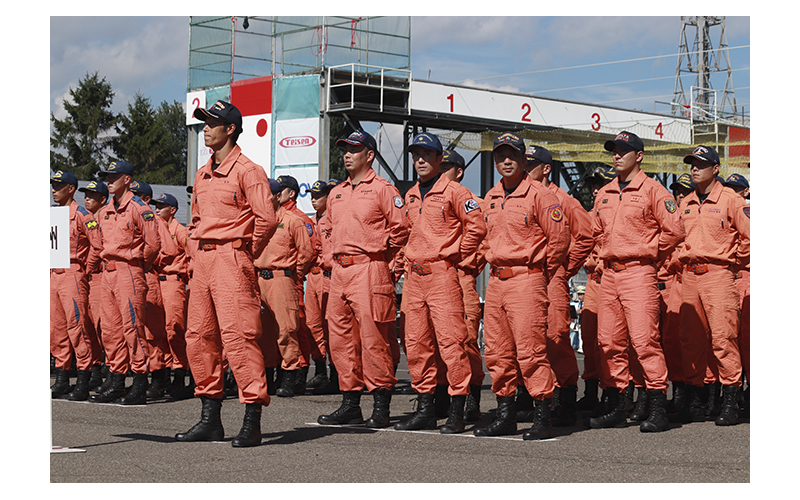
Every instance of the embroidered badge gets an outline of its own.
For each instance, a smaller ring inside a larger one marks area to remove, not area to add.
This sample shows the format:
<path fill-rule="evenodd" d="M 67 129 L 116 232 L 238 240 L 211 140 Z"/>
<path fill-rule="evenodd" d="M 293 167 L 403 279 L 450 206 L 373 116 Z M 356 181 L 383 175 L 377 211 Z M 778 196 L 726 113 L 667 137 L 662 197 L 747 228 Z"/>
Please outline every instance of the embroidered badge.
<path fill-rule="evenodd" d="M 479 205 L 477 201 L 473 199 L 470 199 L 465 202 L 464 208 L 466 213 L 469 213 L 474 210 L 479 209 Z"/>
<path fill-rule="evenodd" d="M 394 204 L 397 208 L 401 208 L 404 206 L 404 202 L 402 198 L 399 196 L 395 196 L 393 199 Z"/>
<path fill-rule="evenodd" d="M 153 212 L 149 211 L 147 212 L 142 213 L 142 218 L 147 221 L 148 220 L 152 220 L 154 219 L 154 215 Z"/>
<path fill-rule="evenodd" d="M 562 220 L 563 214 L 562 210 L 559 204 L 555 206 L 549 208 L 549 214 L 551 219 L 557 222 L 559 222 Z"/>
<path fill-rule="evenodd" d="M 89 221 L 85 224 L 88 230 L 89 229 L 93 229 L 97 228 L 98 224 L 97 222 L 98 221 L 93 220 Z"/>
<path fill-rule="evenodd" d="M 312 224 L 305 224 L 306 228 L 308 229 L 310 237 L 311 236 L 313 236 L 313 228 Z"/>
<path fill-rule="evenodd" d="M 743 207 L 743 211 L 745 215 L 749 218 L 750 218 L 750 208 L 748 205 L 747 207 Z"/>
<path fill-rule="evenodd" d="M 676 211 L 677 207 L 675 201 L 676 200 L 665 200 L 665 206 L 667 210 L 669 213 L 673 213 Z"/>

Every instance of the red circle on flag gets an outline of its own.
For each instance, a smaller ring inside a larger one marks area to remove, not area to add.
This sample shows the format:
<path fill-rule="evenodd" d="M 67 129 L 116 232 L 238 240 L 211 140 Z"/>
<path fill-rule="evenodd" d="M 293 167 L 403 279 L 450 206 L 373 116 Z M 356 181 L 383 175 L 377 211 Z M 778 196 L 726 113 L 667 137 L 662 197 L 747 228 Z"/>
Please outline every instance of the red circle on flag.
<path fill-rule="evenodd" d="M 256 129 L 257 135 L 260 137 L 264 137 L 267 132 L 268 128 L 268 124 L 266 120 L 262 118 L 258 121 Z"/>

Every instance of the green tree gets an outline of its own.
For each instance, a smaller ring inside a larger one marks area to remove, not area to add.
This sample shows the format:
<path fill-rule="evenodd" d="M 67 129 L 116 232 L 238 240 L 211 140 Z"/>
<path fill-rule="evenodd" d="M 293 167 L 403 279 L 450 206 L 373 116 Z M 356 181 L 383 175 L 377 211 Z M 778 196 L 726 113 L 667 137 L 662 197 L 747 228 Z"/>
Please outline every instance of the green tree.
<path fill-rule="evenodd" d="M 176 101 L 171 105 L 165 102 L 155 110 L 150 103 L 150 99 L 137 92 L 132 103 L 128 104 L 127 114 L 119 114 L 116 128 L 117 136 L 112 139 L 111 146 L 116 156 L 129 162 L 134 168 L 134 178 L 148 183 L 180 185 L 185 183 L 186 175 L 186 150 L 187 132 L 183 121 L 184 115 L 182 105 Z"/>
<path fill-rule="evenodd" d="M 114 95 L 110 84 L 96 72 L 91 75 L 87 73 L 77 86 L 69 91 L 71 99 L 63 99 L 63 105 L 68 115 L 62 120 L 56 119 L 52 112 L 50 117 L 53 127 L 51 139 L 51 170 L 69 170 L 82 180 L 92 180 L 96 172 L 109 161 L 106 150 L 116 118 L 111 109 Z"/>
<path fill-rule="evenodd" d="M 342 180 L 347 179 L 348 174 L 345 168 L 343 159 L 344 149 L 336 145 L 336 141 L 343 138 L 347 138 L 354 130 L 346 122 L 343 117 L 335 116 L 330 116 L 330 126 L 329 169 L 331 178 Z"/>

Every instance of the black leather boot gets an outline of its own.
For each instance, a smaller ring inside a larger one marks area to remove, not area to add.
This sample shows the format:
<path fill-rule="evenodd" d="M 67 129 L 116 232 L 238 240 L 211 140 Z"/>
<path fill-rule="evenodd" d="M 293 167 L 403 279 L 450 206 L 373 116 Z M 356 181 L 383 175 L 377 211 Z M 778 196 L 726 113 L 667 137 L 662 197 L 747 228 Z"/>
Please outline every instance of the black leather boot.
<path fill-rule="evenodd" d="M 360 405 L 361 391 L 346 391 L 342 393 L 343 397 L 341 406 L 331 414 L 327 415 L 322 415 L 318 417 L 318 423 L 324 425 L 348 425 L 363 424 L 364 422 Z"/>
<path fill-rule="evenodd" d="M 575 424 L 577 420 L 577 386 L 567 386 L 560 389 L 560 408 L 557 415 L 551 420 L 552 426 L 561 427 L 571 426 Z M 552 413 L 552 409 L 551 407 L 550 413 Z"/>
<path fill-rule="evenodd" d="M 452 434 L 464 432 L 465 428 L 465 407 L 468 396 L 464 395 L 460 395 L 451 397 L 449 412 L 447 421 L 443 426 L 439 428 L 441 434 Z"/>
<path fill-rule="evenodd" d="M 648 394 L 650 391 L 643 387 L 637 387 L 637 399 L 633 410 L 629 418 L 633 421 L 641 422 L 647 420 L 649 413 L 649 409 L 650 403 Z"/>
<path fill-rule="evenodd" d="M 634 401 L 635 385 L 633 381 L 630 381 L 623 393 L 624 403 L 625 401 L 624 410 L 627 415 L 632 411 L 635 405 Z"/>
<path fill-rule="evenodd" d="M 129 391 L 124 395 L 112 402 L 122 405 L 146 405 L 148 383 L 147 378 L 147 374 L 137 374 L 139 373 L 133 375 L 133 382 Z"/>
<path fill-rule="evenodd" d="M 598 391 L 599 379 L 588 379 L 584 381 L 585 385 L 585 390 L 584 395 L 581 399 L 577 401 L 576 406 L 577 411 L 590 411 L 597 406 L 599 402 L 598 397 Z"/>
<path fill-rule="evenodd" d="M 330 374 L 328 382 L 312 391 L 314 395 L 340 394 L 339 384 L 338 373 L 335 367 L 331 362 L 330 367 Z"/>
<path fill-rule="evenodd" d="M 518 386 L 515 407 L 516 409 L 515 422 L 532 422 L 533 418 L 534 403 L 532 398 L 524 385 Z"/>
<path fill-rule="evenodd" d="M 481 385 L 470 385 L 470 392 L 466 399 L 465 408 L 465 413 L 464 417 L 465 421 L 470 422 L 478 421 L 480 418 Z"/>
<path fill-rule="evenodd" d="M 708 396 L 705 414 L 706 419 L 709 420 L 719 415 L 721 410 L 722 397 L 721 390 L 722 387 L 720 382 L 716 382 L 711 384 L 705 384 Z"/>
<path fill-rule="evenodd" d="M 91 370 L 79 370 L 77 376 L 76 384 L 71 392 L 66 397 L 67 400 L 72 401 L 87 401 L 89 397 L 89 380 L 91 377 Z"/>
<path fill-rule="evenodd" d="M 190 371 L 184 368 L 174 370 L 174 378 L 172 388 L 169 392 L 169 394 L 175 401 L 190 399 L 194 397 L 195 384 Z M 188 384 L 186 384 L 186 378 L 187 374 L 189 378 Z"/>
<path fill-rule="evenodd" d="M 224 430 L 222 425 L 220 412 L 221 412 L 222 399 L 214 399 L 203 396 L 199 396 L 202 404 L 201 415 L 201 420 L 185 433 L 179 433 L 175 435 L 175 439 L 182 442 L 205 441 L 221 441 L 224 437 Z"/>
<path fill-rule="evenodd" d="M 161 368 L 163 369 L 156 370 L 151 373 L 151 380 L 146 392 L 146 397 L 150 399 L 155 399 L 162 398 L 166 391 L 169 382 L 168 377 L 168 368 Z"/>
<path fill-rule="evenodd" d="M 314 389 L 320 387 L 324 385 L 328 382 L 327 369 L 325 358 L 320 360 L 314 360 L 315 372 L 314 376 L 307 382 L 306 387 L 308 389 Z"/>
<path fill-rule="evenodd" d="M 707 387 L 694 386 L 687 383 L 684 385 L 686 401 L 681 410 L 673 415 L 668 415 L 668 421 L 673 422 L 682 423 L 701 422 L 706 420 L 705 413 L 705 409 L 707 401 Z"/>
<path fill-rule="evenodd" d="M 668 400 L 666 407 L 668 415 L 681 412 L 686 403 L 686 388 L 684 382 L 680 381 L 672 382 L 672 399 Z"/>
<path fill-rule="evenodd" d="M 260 425 L 261 419 L 262 407 L 262 403 L 247 403 L 242 427 L 237 435 L 230 444 L 234 447 L 251 447 L 261 445 L 262 435 Z"/>
<path fill-rule="evenodd" d="M 661 432 L 667 430 L 668 426 L 668 421 L 666 409 L 666 393 L 660 390 L 646 390 L 649 403 L 648 414 L 647 419 L 641 422 L 640 427 L 640 432 Z"/>
<path fill-rule="evenodd" d="M 233 371 L 229 369 L 224 379 L 224 395 L 227 397 L 238 397 L 238 386 L 234 376 Z"/>
<path fill-rule="evenodd" d="M 365 421 L 365 426 L 369 428 L 382 428 L 389 427 L 390 404 L 392 395 L 390 389 L 376 389 L 372 391 L 374 403 L 373 406 L 373 412 L 370 418 Z"/>
<path fill-rule="evenodd" d="M 104 390 L 96 394 L 89 397 L 88 401 L 94 403 L 109 403 L 124 395 L 125 393 L 125 374 L 120 374 L 112 372 L 107 376 L 108 387 Z"/>
<path fill-rule="evenodd" d="M 436 386 L 434 394 L 434 409 L 436 418 L 444 418 L 448 416 L 450 403 L 450 396 L 448 392 L 448 385 L 444 384 L 440 384 Z"/>
<path fill-rule="evenodd" d="M 486 429 L 477 429 L 473 432 L 475 436 L 492 436 L 511 435 L 516 433 L 517 429 L 516 419 L 515 396 L 501 397 L 497 396 L 497 407 L 495 419 Z"/>
<path fill-rule="evenodd" d="M 276 371 L 274 367 L 266 367 L 265 370 L 267 386 L 267 391 L 268 395 L 272 396 L 276 395 L 277 385 L 275 378 L 275 371 Z"/>
<path fill-rule="evenodd" d="M 719 426 L 727 426 L 736 424 L 738 419 L 738 408 L 737 404 L 740 388 L 732 385 L 727 385 L 722 387 L 722 393 L 723 399 L 719 416 L 715 419 L 715 424 Z"/>
<path fill-rule="evenodd" d="M 411 430 L 436 429 L 435 394 L 419 394 L 417 398 L 417 409 L 410 419 L 395 424 L 394 430 Z"/>
<path fill-rule="evenodd" d="M 295 371 L 295 376 L 293 388 L 294 395 L 301 395 L 305 394 L 306 390 L 306 383 L 308 371 L 308 366 L 302 367 Z"/>
<path fill-rule="evenodd" d="M 69 371 L 61 369 L 56 369 L 56 379 L 54 385 L 51 386 L 51 399 L 60 399 L 70 391 Z"/>
<path fill-rule="evenodd" d="M 534 400 L 533 426 L 528 431 L 523 434 L 523 440 L 537 440 L 550 438 L 552 434 L 552 430 L 550 420 L 552 399 L 545 399 L 543 400 Z M 562 396 L 565 394 L 562 389 Z"/>
<path fill-rule="evenodd" d="M 90 391 L 94 391 L 103 384 L 102 369 L 101 364 L 96 364 L 91 367 L 90 374 L 90 378 L 88 382 L 88 387 Z"/>
<path fill-rule="evenodd" d="M 282 377 L 279 385 L 276 391 L 276 396 L 281 397 L 292 397 L 296 394 L 294 390 L 296 377 L 299 371 L 300 370 L 296 370 L 288 371 L 284 370 L 282 373 Z"/>
<path fill-rule="evenodd" d="M 589 427 L 594 429 L 615 427 L 626 423 L 625 407 L 626 405 L 625 390 L 621 391 L 615 388 L 606 388 L 604 391 L 604 396 L 607 400 L 606 406 L 607 412 L 603 415 L 599 417 L 589 419 Z"/>

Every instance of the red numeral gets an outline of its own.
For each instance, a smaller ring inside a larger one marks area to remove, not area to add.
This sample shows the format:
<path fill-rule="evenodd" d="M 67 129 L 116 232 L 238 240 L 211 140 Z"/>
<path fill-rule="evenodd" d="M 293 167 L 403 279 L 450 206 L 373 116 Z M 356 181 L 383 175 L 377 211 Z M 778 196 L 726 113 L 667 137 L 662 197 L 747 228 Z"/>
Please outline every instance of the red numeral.
<path fill-rule="evenodd" d="M 524 102 L 520 109 L 526 110 L 521 119 L 521 121 L 527 122 L 531 122 L 531 119 L 529 118 L 528 117 L 531 112 L 531 108 L 530 104 Z"/>
<path fill-rule="evenodd" d="M 451 94 L 445 99 L 448 99 L 450 102 L 450 112 L 453 112 L 454 110 L 454 96 L 455 95 Z"/>
<path fill-rule="evenodd" d="M 592 130 L 597 131 L 601 129 L 600 121 L 601 116 L 597 113 L 595 113 L 591 116 L 594 121 L 591 126 Z"/>
<path fill-rule="evenodd" d="M 663 133 L 662 124 L 660 121 L 655 130 L 655 134 L 659 136 L 661 138 L 663 138 L 664 134 Z"/>

